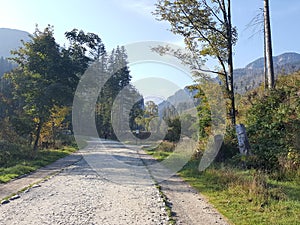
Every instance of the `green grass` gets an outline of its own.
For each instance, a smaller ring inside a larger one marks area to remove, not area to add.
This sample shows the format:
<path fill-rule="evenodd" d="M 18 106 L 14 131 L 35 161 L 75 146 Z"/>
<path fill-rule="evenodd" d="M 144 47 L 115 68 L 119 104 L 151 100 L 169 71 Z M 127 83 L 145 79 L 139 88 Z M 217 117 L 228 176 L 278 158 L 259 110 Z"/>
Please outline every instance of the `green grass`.
<path fill-rule="evenodd" d="M 178 174 L 192 186 L 208 198 L 208 199 L 232 224 L 239 225 L 294 225 L 299 224 L 300 218 L 300 179 L 296 176 L 288 181 L 279 181 L 273 178 L 269 175 L 260 171 L 252 170 L 244 170 L 216 165 L 209 168 L 203 172 L 198 171 L 199 161 L 193 160 L 188 163 Z M 172 152 L 164 152 L 163 148 L 149 150 L 146 152 L 158 160 L 162 160 L 169 156 Z"/>
<path fill-rule="evenodd" d="M 224 215 L 234 224 L 239 225 L 263 224 L 270 225 L 294 225 L 299 224 L 300 218 L 300 183 L 292 181 L 280 182 L 270 179 L 266 174 L 254 170 L 242 171 L 237 169 L 221 168 L 210 168 L 201 173 L 197 171 L 198 161 L 192 161 L 187 164 L 180 174 L 183 178 L 201 193 L 208 197 L 209 201 Z"/>
<path fill-rule="evenodd" d="M 76 148 L 70 147 L 64 147 L 63 149 L 53 150 L 40 150 L 35 158 L 36 159 L 30 159 L 26 158 L 22 160 L 8 162 L 9 167 L 0 167 L 0 183 L 5 183 L 9 181 L 22 175 L 27 174 L 36 170 L 41 167 L 45 166 L 51 163 L 76 151 Z"/>
<path fill-rule="evenodd" d="M 147 147 L 143 149 L 148 153 L 146 154 L 148 154 L 153 156 L 157 161 L 161 161 L 165 159 L 171 155 L 172 153 L 173 155 L 173 150 L 175 147 L 175 145 L 169 142 L 163 142 L 154 148 L 155 147 Z"/>
<path fill-rule="evenodd" d="M 168 157 L 168 156 L 172 154 L 172 152 L 165 152 L 161 151 L 147 150 L 148 149 L 144 150 L 148 153 L 146 154 L 152 155 L 157 161 L 161 161 Z"/>

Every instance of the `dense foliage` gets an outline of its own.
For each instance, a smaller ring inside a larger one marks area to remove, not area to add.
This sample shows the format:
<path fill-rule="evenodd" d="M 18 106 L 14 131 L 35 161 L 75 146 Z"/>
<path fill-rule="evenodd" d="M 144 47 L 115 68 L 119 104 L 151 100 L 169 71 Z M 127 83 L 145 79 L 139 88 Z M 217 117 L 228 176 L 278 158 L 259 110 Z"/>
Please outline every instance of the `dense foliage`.
<path fill-rule="evenodd" d="M 153 14 L 157 17 L 158 20 L 167 21 L 170 25 L 170 30 L 175 34 L 181 35 L 184 39 L 186 49 L 190 50 L 190 54 L 179 49 L 173 49 L 168 46 L 157 47 L 155 50 L 162 54 L 171 54 L 178 58 L 185 64 L 189 65 L 198 77 L 206 77 L 210 74 L 218 75 L 223 82 L 223 86 L 226 92 L 226 97 L 229 101 L 228 114 L 232 127 L 236 123 L 235 118 L 236 114 L 235 109 L 233 69 L 233 47 L 236 43 L 237 39 L 237 32 L 231 21 L 231 0 L 215 1 L 211 1 L 201 0 L 197 1 L 191 0 L 176 0 L 172 1 L 166 0 L 159 0 L 156 5 L 156 9 Z M 210 57 L 218 62 L 218 69 L 204 69 L 203 63 Z"/>
<path fill-rule="evenodd" d="M 251 164 L 256 167 L 270 170 L 275 169 L 296 169 L 300 164 L 300 147 L 299 143 L 300 127 L 300 100 L 299 96 L 300 90 L 300 74 L 299 72 L 286 77 L 280 77 L 277 81 L 276 89 L 271 91 L 263 92 L 262 90 L 254 91 L 248 95 L 250 96 L 246 102 L 250 105 L 250 107 L 247 113 L 246 121 L 248 128 L 248 132 L 254 155 Z"/>
<path fill-rule="evenodd" d="M 33 149 L 34 151 L 27 151 L 29 157 L 36 156 L 38 148 L 59 147 L 63 145 L 72 143 L 72 129 L 71 118 L 73 98 L 76 88 L 81 77 L 88 67 L 93 63 L 97 63 L 102 66 L 102 74 L 109 74 L 110 78 L 99 94 L 95 115 L 100 136 L 107 136 L 114 137 L 111 118 L 112 104 L 119 93 L 125 86 L 132 95 L 125 95 L 128 99 L 134 95 L 140 97 L 140 101 L 128 109 L 132 111 L 132 117 L 139 115 L 143 106 L 143 99 L 129 83 L 131 78 L 128 66 L 127 57 L 124 47 L 118 47 L 108 56 L 103 43 L 98 35 L 91 33 L 85 33 L 76 29 L 64 34 L 69 42 L 68 48 L 63 47 L 56 43 L 54 36 L 54 28 L 48 25 L 42 32 L 37 27 L 29 42 L 23 42 L 23 46 L 13 52 L 11 60 L 18 64 L 16 68 L 2 77 L 0 84 L 0 139 L 1 143 L 0 154 L 3 160 L 13 157 L 19 150 L 20 156 L 22 149 Z M 122 100 L 122 107 L 126 107 L 126 99 Z M 134 127 L 134 119 L 131 118 L 131 126 Z"/>

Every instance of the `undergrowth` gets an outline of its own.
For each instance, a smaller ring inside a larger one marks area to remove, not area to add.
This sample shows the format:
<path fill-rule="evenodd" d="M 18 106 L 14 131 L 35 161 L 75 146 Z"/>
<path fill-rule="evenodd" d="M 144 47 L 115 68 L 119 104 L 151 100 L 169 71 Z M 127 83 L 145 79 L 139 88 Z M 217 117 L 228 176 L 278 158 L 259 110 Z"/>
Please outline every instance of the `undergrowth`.
<path fill-rule="evenodd" d="M 271 173 L 256 169 L 247 169 L 236 168 L 229 165 L 219 164 L 215 164 L 202 172 L 198 171 L 199 160 L 190 160 L 179 173 L 182 178 L 203 194 L 208 197 L 209 201 L 232 223 L 238 225 L 250 225 L 263 224 L 267 225 L 271 224 L 290 225 L 296 225 L 300 220 L 300 171 L 295 174 L 284 179 L 278 179 L 278 171 Z M 159 148 L 147 151 L 160 161 L 172 154 L 172 152 L 164 151 L 164 147 L 168 144 L 164 143 Z"/>

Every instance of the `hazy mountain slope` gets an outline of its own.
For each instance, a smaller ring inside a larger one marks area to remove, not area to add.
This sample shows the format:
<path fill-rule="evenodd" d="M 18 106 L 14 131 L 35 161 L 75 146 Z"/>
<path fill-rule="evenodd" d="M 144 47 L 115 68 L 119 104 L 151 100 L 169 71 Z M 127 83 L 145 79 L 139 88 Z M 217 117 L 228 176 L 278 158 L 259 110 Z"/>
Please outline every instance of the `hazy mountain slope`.
<path fill-rule="evenodd" d="M 8 72 L 16 66 L 16 65 L 6 59 L 6 58 L 11 57 L 11 50 L 15 50 L 22 46 L 21 40 L 27 41 L 31 38 L 29 38 L 29 33 L 24 31 L 6 28 L 0 28 L 0 79 L 6 71 L 7 72 Z"/>
<path fill-rule="evenodd" d="M 244 68 L 234 69 L 234 81 L 235 91 L 238 93 L 243 93 L 248 90 L 252 89 L 256 87 L 263 82 L 264 78 L 264 58 L 260 58 L 250 63 Z M 274 68 L 275 72 L 275 76 L 289 74 L 294 72 L 300 70 L 300 54 L 296 53 L 285 53 L 278 56 L 273 57 Z"/>
<path fill-rule="evenodd" d="M 10 51 L 16 49 L 22 45 L 21 42 L 21 40 L 28 41 L 29 39 L 29 33 L 24 31 L 14 29 L 4 28 L 0 28 L 0 57 L 3 56 L 4 58 L 9 57 L 11 56 Z"/>

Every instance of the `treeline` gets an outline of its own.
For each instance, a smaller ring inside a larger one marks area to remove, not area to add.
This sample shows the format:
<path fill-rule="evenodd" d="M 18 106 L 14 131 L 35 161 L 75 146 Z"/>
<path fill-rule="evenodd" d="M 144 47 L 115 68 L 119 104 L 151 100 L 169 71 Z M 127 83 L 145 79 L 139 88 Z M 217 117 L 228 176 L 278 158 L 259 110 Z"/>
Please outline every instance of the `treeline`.
<path fill-rule="evenodd" d="M 134 86 L 130 84 L 131 78 L 127 60 L 127 55 L 124 47 L 117 47 L 111 53 L 109 57 L 105 52 L 98 61 L 98 65 L 97 69 L 104 75 L 108 77 L 108 79 L 101 91 L 96 104 L 96 125 L 99 136 L 104 138 L 117 139 L 123 137 L 125 139 L 129 132 L 138 128 L 135 118 L 143 115 L 144 111 L 143 112 L 144 103 L 143 96 L 136 90 Z"/>
<path fill-rule="evenodd" d="M 241 155 L 238 148 L 238 142 L 235 127 L 227 126 L 224 142 L 215 160 L 216 164 L 221 163 L 233 167 L 253 169 L 276 173 L 280 178 L 289 177 L 294 177 L 299 175 L 300 161 L 300 94 L 300 71 L 286 76 L 280 76 L 276 81 L 276 87 L 272 90 L 265 90 L 263 84 L 256 88 L 242 95 L 236 95 L 238 101 L 237 108 L 237 123 L 245 124 L 250 144 L 250 150 L 248 155 Z M 168 126 L 168 131 L 164 139 L 171 142 L 177 142 L 182 134 L 183 135 L 195 138 L 192 134 L 199 134 L 196 138 L 198 141 L 198 149 L 195 153 L 195 159 L 200 159 L 203 155 L 205 151 L 208 139 L 212 134 L 212 122 L 219 122 L 212 115 L 211 106 L 214 100 L 208 101 L 206 94 L 203 90 L 203 85 L 199 84 L 188 87 L 193 90 L 197 90 L 197 94 L 193 97 L 200 100 L 197 106 L 198 119 L 192 116 L 187 111 L 180 116 L 173 107 L 165 107 L 163 114 L 163 118 L 166 122 Z M 210 89 L 212 93 L 217 90 L 210 84 Z M 222 124 L 221 120 L 218 124 Z"/>
<path fill-rule="evenodd" d="M 3 57 L 0 57 L 0 79 L 5 73 L 9 72 L 17 66 L 11 62 L 7 59 Z"/>
<path fill-rule="evenodd" d="M 63 144 L 70 144 L 73 140 L 72 135 L 72 105 L 75 92 L 80 79 L 89 66 L 96 63 L 102 66 L 102 70 L 106 73 L 111 74 L 111 77 L 99 94 L 97 105 L 96 115 L 97 127 L 101 136 L 106 136 L 115 137 L 112 127 L 110 115 L 114 99 L 122 88 L 128 85 L 131 79 L 125 49 L 122 47 L 118 47 L 109 54 L 106 52 L 105 47 L 101 39 L 98 35 L 91 33 L 85 33 L 76 29 L 65 33 L 65 37 L 69 42 L 68 47 L 63 47 L 56 43 L 53 35 L 54 31 L 53 27 L 49 26 L 42 31 L 37 28 L 31 37 L 29 42 L 23 42 L 23 46 L 17 50 L 12 52 L 13 56 L 10 60 L 18 66 L 10 72 L 5 74 L 1 79 L 0 88 L 0 140 L 6 147 L 0 150 L 0 154 L 10 154 L 10 145 L 14 145 L 13 149 L 16 151 L 16 144 L 21 150 L 25 146 L 33 150 L 30 154 L 35 155 L 39 148 L 58 147 Z M 137 94 L 136 90 L 132 88 L 131 91 Z M 137 104 L 136 108 L 142 106 Z"/>

